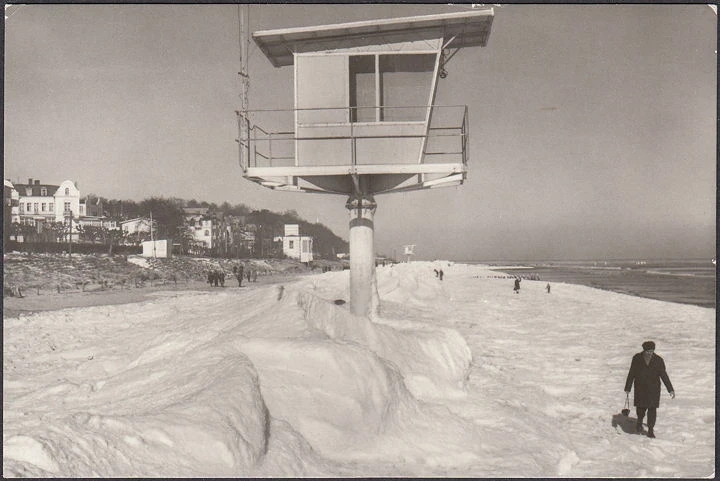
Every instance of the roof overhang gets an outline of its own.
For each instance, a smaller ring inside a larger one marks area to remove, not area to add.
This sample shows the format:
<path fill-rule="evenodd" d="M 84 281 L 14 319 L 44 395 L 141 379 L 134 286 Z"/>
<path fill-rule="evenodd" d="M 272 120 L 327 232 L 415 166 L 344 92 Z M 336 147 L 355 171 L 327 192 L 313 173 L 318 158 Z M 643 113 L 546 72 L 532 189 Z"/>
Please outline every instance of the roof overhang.
<path fill-rule="evenodd" d="M 258 31 L 252 35 L 255 42 L 275 67 L 292 65 L 294 61 L 294 52 L 301 50 L 306 46 L 321 42 L 341 40 L 346 44 L 353 39 L 357 39 L 358 44 L 366 45 L 373 39 L 377 39 L 378 44 L 384 43 L 384 39 L 393 34 L 408 34 L 422 38 L 427 35 L 440 34 L 446 41 L 452 39 L 445 47 L 454 48 L 473 46 L 485 46 L 488 40 L 495 11 L 491 9 L 476 10 L 452 13 L 396 18 L 317 26 Z"/>

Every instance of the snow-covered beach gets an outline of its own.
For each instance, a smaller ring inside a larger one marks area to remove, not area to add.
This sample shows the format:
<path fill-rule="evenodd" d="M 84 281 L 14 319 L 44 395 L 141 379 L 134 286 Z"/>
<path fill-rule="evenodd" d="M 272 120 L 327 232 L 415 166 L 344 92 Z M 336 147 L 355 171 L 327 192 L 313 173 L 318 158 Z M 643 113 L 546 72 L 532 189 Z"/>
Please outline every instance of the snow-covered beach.
<path fill-rule="evenodd" d="M 485 266 L 432 262 L 414 262 L 377 268 L 380 313 L 371 320 L 353 317 L 339 299 L 347 300 L 348 272 L 328 272 L 278 284 L 208 290 L 159 290 L 144 302 L 63 309 L 4 319 L 3 392 L 3 476 L 89 477 L 156 476 L 242 477 L 247 476 L 702 477 L 715 474 L 715 309 L 640 298 L 571 284 L 553 283 L 549 294 L 544 281 L 524 280 L 519 294 L 513 294 L 512 280 L 500 279 Z M 648 338 L 655 341 L 677 392 L 673 401 L 663 389 L 654 439 L 631 433 L 635 414 L 623 418 L 624 384 L 631 357 Z M 432 271 L 440 266 L 446 274 L 441 282 Z"/>

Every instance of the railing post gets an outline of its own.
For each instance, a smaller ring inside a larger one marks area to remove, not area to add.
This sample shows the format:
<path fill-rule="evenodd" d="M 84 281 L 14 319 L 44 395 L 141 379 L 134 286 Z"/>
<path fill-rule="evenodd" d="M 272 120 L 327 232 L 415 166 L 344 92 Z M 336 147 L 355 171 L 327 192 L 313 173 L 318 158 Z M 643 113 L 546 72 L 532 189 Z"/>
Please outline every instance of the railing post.
<path fill-rule="evenodd" d="M 249 167 L 248 160 L 246 155 L 243 136 L 245 131 L 244 130 L 245 125 L 243 121 L 244 120 L 239 110 L 235 110 L 235 115 L 237 115 L 238 129 L 238 154 L 239 152 L 238 160 L 240 167 L 244 172 L 246 167 Z"/>
<path fill-rule="evenodd" d="M 257 135 L 256 130 L 253 126 L 252 133 L 252 149 L 254 164 L 255 167 L 257 167 L 257 153 L 256 153 Z"/>
<path fill-rule="evenodd" d="M 357 165 L 356 154 L 357 145 L 356 144 L 356 140 L 354 134 L 354 122 L 350 121 L 350 129 L 351 151 L 351 164 L 352 166 Z M 352 119 L 352 116 L 349 118 Z"/>
<path fill-rule="evenodd" d="M 469 116 L 467 104 L 464 108 L 464 112 L 462 128 L 463 148 L 463 164 L 466 166 L 469 155 L 469 130 L 468 125 L 469 119 L 468 114 Z"/>
<path fill-rule="evenodd" d="M 248 117 L 244 117 L 246 138 L 244 139 L 245 145 L 246 165 L 248 168 L 250 165 L 250 122 Z"/>

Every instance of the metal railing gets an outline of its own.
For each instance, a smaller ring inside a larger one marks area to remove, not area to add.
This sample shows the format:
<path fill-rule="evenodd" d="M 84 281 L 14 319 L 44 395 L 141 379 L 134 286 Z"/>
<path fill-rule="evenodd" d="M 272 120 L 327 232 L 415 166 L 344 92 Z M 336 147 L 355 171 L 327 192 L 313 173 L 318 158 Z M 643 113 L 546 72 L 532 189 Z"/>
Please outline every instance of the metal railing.
<path fill-rule="evenodd" d="M 388 139 L 399 142 L 415 139 L 419 147 L 418 151 L 420 163 L 467 163 L 469 138 L 467 106 L 434 106 L 377 107 L 358 107 L 254 110 L 245 112 L 236 111 L 238 119 L 240 154 L 240 164 L 243 169 L 257 167 L 285 167 L 298 165 L 300 148 L 311 142 L 314 149 L 332 151 L 334 158 L 324 165 L 355 165 L 363 152 L 369 151 L 373 144 Z M 357 120 L 370 117 L 366 111 L 374 111 L 376 120 Z M 274 125 L 276 129 L 267 129 L 261 126 Z M 392 159 L 381 163 L 394 163 Z"/>

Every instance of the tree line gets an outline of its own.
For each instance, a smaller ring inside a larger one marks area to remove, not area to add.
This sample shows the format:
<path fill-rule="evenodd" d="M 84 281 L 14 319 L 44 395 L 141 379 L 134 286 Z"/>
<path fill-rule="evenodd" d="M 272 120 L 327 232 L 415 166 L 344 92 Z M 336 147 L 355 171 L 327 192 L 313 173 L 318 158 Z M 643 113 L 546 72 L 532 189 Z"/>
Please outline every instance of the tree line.
<path fill-rule="evenodd" d="M 181 247 L 182 252 L 224 257 L 282 257 L 282 247 L 272 239 L 284 236 L 284 224 L 299 224 L 301 234 L 314 237 L 314 252 L 322 258 L 336 258 L 335 253 L 348 252 L 348 243 L 322 224 L 309 222 L 303 219 L 293 210 L 277 213 L 266 209 L 254 210 L 243 204 L 232 205 L 226 201 L 219 205 L 202 201 L 160 197 L 151 197 L 141 201 L 108 199 L 90 193 L 86 200 L 86 205 L 102 206 L 102 213 L 111 220 L 120 221 L 138 218 L 152 218 L 157 227 L 154 231 L 155 239 L 171 239 Z M 208 208 L 208 215 L 221 229 L 213 249 L 193 250 L 193 239 L 186 222 L 184 208 Z M 73 228 L 82 242 L 106 244 L 112 254 L 112 246 L 122 243 L 138 243 L 149 238 L 149 233 L 126 234 L 120 228 L 112 229 L 97 226 L 77 225 Z M 12 235 L 23 235 L 26 242 L 62 242 L 69 237 L 69 225 L 62 223 L 47 223 L 40 232 L 35 226 L 16 224 L 8 225 L 9 218 L 5 218 L 5 233 Z M 251 247 L 240 241 L 242 232 L 252 232 L 255 236 L 255 242 Z"/>

